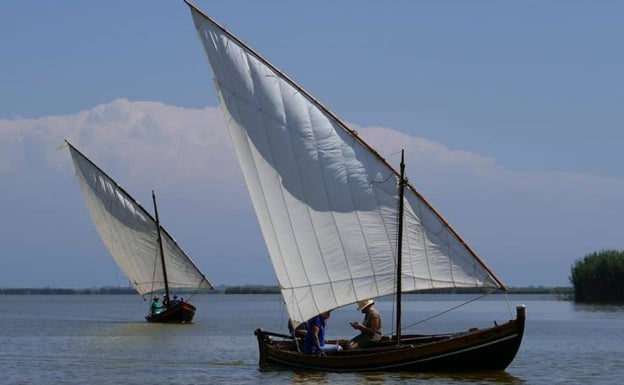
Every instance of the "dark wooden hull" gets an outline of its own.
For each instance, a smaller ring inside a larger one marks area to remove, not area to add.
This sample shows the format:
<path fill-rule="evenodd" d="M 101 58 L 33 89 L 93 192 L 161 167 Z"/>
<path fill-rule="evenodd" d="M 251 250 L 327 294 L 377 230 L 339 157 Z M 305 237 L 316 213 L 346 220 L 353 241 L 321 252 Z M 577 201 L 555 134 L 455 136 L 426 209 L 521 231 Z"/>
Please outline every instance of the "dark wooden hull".
<path fill-rule="evenodd" d="M 466 332 L 440 335 L 402 335 L 400 346 L 390 340 L 378 347 L 340 352 L 335 354 L 321 357 L 299 353 L 293 340 L 285 340 L 275 341 L 272 337 L 281 335 L 260 330 L 255 331 L 258 340 L 260 357 L 259 363 L 260 369 L 277 368 L 285 368 L 324 371 L 412 371 L 417 372 L 434 371 L 438 372 L 500 370 L 504 370 L 514 358 L 520 346 L 524 331 L 525 319 L 525 306 L 518 306 L 516 319 L 487 329 L 472 329 Z"/>
<path fill-rule="evenodd" d="M 184 301 L 183 303 L 168 307 L 167 309 L 157 314 L 149 315 L 145 317 L 148 322 L 161 323 L 188 323 L 192 322 L 196 309 L 194 306 Z"/>

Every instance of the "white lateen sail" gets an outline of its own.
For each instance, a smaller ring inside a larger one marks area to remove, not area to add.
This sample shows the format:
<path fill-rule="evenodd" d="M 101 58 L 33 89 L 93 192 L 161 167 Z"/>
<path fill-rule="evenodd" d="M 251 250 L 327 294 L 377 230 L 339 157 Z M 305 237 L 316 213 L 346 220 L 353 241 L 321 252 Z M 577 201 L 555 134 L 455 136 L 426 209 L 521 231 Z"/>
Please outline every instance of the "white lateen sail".
<path fill-rule="evenodd" d="M 74 167 L 84 195 L 89 213 L 101 239 L 116 262 L 140 295 L 164 290 L 165 284 L 158 243 L 158 234 L 156 220 L 112 179 L 67 141 L 73 161 Z M 212 286 L 201 272 L 167 232 L 161 226 L 162 242 L 169 288 L 200 289 L 212 289 Z"/>
<path fill-rule="evenodd" d="M 304 321 L 319 313 L 362 300 L 396 293 L 398 186 L 400 177 L 396 170 L 343 122 L 288 77 L 206 15 L 191 7 L 192 17 L 214 74 L 214 79 L 231 136 L 290 317 L 297 321 Z M 402 291 L 464 287 L 505 288 L 501 282 L 425 199 L 409 184 L 404 200 L 405 206 L 402 266 Z"/>

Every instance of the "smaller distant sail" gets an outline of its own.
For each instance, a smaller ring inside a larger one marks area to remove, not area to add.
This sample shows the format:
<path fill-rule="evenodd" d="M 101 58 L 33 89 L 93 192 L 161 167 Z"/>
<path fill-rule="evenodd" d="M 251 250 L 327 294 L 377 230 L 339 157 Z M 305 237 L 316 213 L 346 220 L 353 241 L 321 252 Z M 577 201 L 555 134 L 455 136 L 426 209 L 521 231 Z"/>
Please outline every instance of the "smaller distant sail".
<path fill-rule="evenodd" d="M 67 141 L 89 213 L 101 239 L 120 268 L 140 295 L 164 290 L 165 284 L 158 243 L 158 234 L 156 221 L 145 209 L 111 178 Z M 209 290 L 214 288 L 193 262 L 184 252 L 170 235 L 161 227 L 163 242 L 163 249 L 169 287 L 181 289 L 200 289 Z"/>

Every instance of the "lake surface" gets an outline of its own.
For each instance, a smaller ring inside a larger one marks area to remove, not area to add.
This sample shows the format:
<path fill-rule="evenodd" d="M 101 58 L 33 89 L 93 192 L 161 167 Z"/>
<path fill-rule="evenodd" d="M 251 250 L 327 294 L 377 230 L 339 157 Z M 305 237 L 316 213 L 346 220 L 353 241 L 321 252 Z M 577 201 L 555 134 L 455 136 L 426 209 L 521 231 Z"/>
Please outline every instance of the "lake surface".
<path fill-rule="evenodd" d="M 515 359 L 505 372 L 491 372 L 471 374 L 399 373 L 314 373 L 283 370 L 259 371 L 257 346 L 253 330 L 260 327 L 266 330 L 286 332 L 286 314 L 279 295 L 216 295 L 194 296 L 191 301 L 198 308 L 193 325 L 150 325 L 143 320 L 149 305 L 136 295 L 32 295 L 0 296 L 0 384 L 56 384 L 239 384 L 405 384 L 409 383 L 452 384 L 624 384 L 624 306 L 581 305 L 535 295 L 509 297 L 510 306 L 499 296 L 490 296 L 408 329 L 407 333 L 463 331 L 470 327 L 485 327 L 515 317 L 515 305 L 527 305 L 527 320 L 524 340 Z M 473 297 L 468 295 L 409 295 L 405 297 L 403 323 L 407 325 L 460 304 Z M 363 315 L 351 306 L 332 312 L 328 325 L 328 338 L 343 338 L 353 336 L 355 331 L 348 326 L 349 321 L 361 321 Z M 392 328 L 392 301 L 383 299 L 375 305 L 383 316 L 384 333 L 389 333 Z"/>

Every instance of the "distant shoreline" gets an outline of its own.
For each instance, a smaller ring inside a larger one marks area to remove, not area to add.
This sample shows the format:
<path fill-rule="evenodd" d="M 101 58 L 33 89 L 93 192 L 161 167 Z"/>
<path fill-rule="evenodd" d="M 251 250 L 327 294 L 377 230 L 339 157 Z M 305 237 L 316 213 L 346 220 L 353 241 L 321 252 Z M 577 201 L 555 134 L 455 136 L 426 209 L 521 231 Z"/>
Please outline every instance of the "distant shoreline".
<path fill-rule="evenodd" d="M 0 295 L 111 295 L 136 294 L 136 291 L 130 287 L 108 287 L 76 289 L 68 288 L 47 288 L 0 288 Z M 220 286 L 214 290 L 201 292 L 201 294 L 280 294 L 279 286 L 247 285 L 241 285 L 239 286 Z M 573 287 L 537 287 L 532 286 L 528 287 L 510 287 L 507 294 L 543 294 L 563 296 L 571 296 L 573 293 Z M 482 293 L 483 291 L 476 289 L 443 289 L 438 290 L 430 290 L 420 293 L 439 294 L 465 294 Z M 191 293 L 191 291 L 183 290 L 175 290 L 176 293 L 182 294 Z"/>

